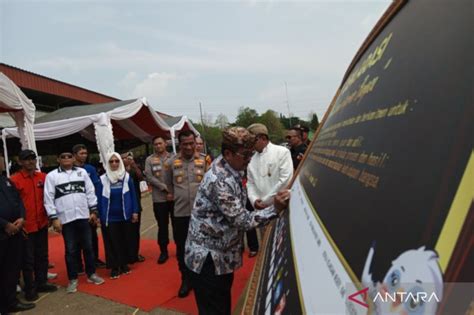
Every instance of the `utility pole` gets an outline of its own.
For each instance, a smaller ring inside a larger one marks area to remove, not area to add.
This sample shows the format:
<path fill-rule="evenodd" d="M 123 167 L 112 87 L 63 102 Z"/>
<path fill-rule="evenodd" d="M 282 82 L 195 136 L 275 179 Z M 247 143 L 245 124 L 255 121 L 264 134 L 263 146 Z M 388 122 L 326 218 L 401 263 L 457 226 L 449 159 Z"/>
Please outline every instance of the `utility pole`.
<path fill-rule="evenodd" d="M 289 118 L 289 122 L 290 128 L 292 127 L 291 115 L 289 102 L 288 95 L 287 87 L 287 83 L 285 80 L 284 84 L 285 83 L 286 99 L 287 106 Z"/>
<path fill-rule="evenodd" d="M 200 114 L 202 130 L 202 133 L 201 138 L 202 138 L 204 142 L 205 140 L 205 136 L 204 138 L 205 130 L 205 125 L 203 119 L 202 105 L 201 102 L 199 102 Z M 207 143 L 204 147 L 204 151 L 207 155 Z"/>
<path fill-rule="evenodd" d="M 203 134 L 205 131 L 204 123 L 203 119 L 202 106 L 201 102 L 199 102 L 200 114 L 201 123 L 202 129 Z"/>

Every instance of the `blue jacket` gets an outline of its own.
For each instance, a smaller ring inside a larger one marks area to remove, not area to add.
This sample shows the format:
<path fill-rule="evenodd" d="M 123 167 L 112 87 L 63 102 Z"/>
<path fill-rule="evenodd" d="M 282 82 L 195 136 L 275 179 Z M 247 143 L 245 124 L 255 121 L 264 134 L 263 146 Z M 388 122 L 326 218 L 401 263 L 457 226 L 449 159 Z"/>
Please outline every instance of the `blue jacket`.
<path fill-rule="evenodd" d="M 133 180 L 130 175 L 126 171 L 124 180 L 122 193 L 123 215 L 123 220 L 125 221 L 130 220 L 133 213 L 138 213 L 138 206 L 136 194 L 133 182 Z M 98 208 L 101 222 L 107 226 L 109 217 L 110 195 L 110 182 L 106 174 L 105 174 L 100 177 L 100 183 L 98 186 L 98 192 L 97 194 L 99 198 L 98 204 Z"/>

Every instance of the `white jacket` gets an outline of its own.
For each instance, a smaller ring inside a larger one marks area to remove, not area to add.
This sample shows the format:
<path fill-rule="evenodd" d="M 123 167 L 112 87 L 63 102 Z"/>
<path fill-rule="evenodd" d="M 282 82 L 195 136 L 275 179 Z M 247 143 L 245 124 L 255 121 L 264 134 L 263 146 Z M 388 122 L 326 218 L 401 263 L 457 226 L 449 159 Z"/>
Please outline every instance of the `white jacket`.
<path fill-rule="evenodd" d="M 273 198 L 277 192 L 286 187 L 293 175 L 293 166 L 290 152 L 286 147 L 272 144 L 270 141 L 261 153 L 257 152 L 252 158 L 247 169 L 247 180 L 248 197 L 253 207 L 256 200 L 261 199 L 269 207 L 273 202 Z"/>
<path fill-rule="evenodd" d="M 46 210 L 49 218 L 52 219 L 59 218 L 62 224 L 65 224 L 80 219 L 88 219 L 91 211 L 97 211 L 97 198 L 95 192 L 94 186 L 86 170 L 78 167 L 73 167 L 69 172 L 60 167 L 47 174 L 44 189 L 44 201 Z"/>

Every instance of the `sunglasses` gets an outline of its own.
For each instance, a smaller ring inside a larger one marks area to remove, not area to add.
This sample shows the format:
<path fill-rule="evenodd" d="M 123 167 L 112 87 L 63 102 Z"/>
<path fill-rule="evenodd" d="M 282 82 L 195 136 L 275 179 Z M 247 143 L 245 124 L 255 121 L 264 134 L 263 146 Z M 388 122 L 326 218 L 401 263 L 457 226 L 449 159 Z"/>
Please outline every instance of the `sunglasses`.
<path fill-rule="evenodd" d="M 243 153 L 237 152 L 235 154 L 240 156 L 245 159 L 250 159 L 255 153 L 255 151 L 247 151 Z"/>
<path fill-rule="evenodd" d="M 30 156 L 23 159 L 19 159 L 21 160 L 26 161 L 35 161 L 37 158 L 33 156 Z"/>
<path fill-rule="evenodd" d="M 120 163 L 121 162 L 117 159 L 112 159 L 114 160 L 110 160 L 109 163 L 112 164 L 116 163 Z"/>
<path fill-rule="evenodd" d="M 60 157 L 60 159 L 71 159 L 73 157 L 72 154 L 61 154 Z"/>

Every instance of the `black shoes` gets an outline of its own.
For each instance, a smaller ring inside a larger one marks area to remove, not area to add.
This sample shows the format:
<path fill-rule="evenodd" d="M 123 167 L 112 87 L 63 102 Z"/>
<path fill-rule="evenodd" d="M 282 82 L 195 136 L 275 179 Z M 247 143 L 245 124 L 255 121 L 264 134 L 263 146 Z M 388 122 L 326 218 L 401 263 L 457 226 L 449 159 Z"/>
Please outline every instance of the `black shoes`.
<path fill-rule="evenodd" d="M 36 289 L 37 292 L 54 292 L 58 289 L 56 285 L 49 283 L 45 283 L 45 284 L 38 286 Z"/>
<path fill-rule="evenodd" d="M 179 298 L 183 298 L 189 295 L 189 294 L 192 289 L 192 288 L 188 281 L 184 280 L 183 280 L 180 287 L 178 292 L 178 296 Z"/>
<path fill-rule="evenodd" d="M 113 268 L 111 271 L 110 278 L 113 279 L 118 279 L 120 276 L 120 272 L 118 268 Z"/>
<path fill-rule="evenodd" d="M 138 256 L 137 261 L 140 262 L 144 262 L 145 261 L 145 257 L 140 254 L 138 254 Z"/>
<path fill-rule="evenodd" d="M 161 252 L 161 253 L 158 259 L 157 263 L 159 264 L 163 264 L 167 261 L 169 257 L 167 252 Z"/>
<path fill-rule="evenodd" d="M 35 301 L 39 299 L 39 296 L 36 290 L 33 289 L 33 290 L 27 292 L 26 291 L 24 296 L 26 301 L 31 302 Z"/>
<path fill-rule="evenodd" d="M 120 273 L 123 274 L 127 275 L 131 273 L 131 271 L 129 267 L 127 266 L 129 265 L 125 265 L 121 267 L 120 268 Z"/>
<path fill-rule="evenodd" d="M 97 259 L 95 263 L 95 267 L 99 269 L 103 269 L 106 268 L 106 263 L 105 263 L 99 259 Z"/>
<path fill-rule="evenodd" d="M 57 286 L 53 284 L 49 283 L 45 283 L 45 284 L 37 286 L 36 289 L 33 289 L 25 291 L 25 296 L 24 294 L 25 300 L 26 300 L 30 302 L 38 300 L 39 296 L 38 293 L 41 292 L 54 292 L 58 290 Z"/>
<path fill-rule="evenodd" d="M 24 303 L 18 302 L 17 304 L 9 309 L 8 308 L 8 312 L 13 313 L 25 311 L 29 310 L 35 307 L 36 305 L 33 303 Z"/>

